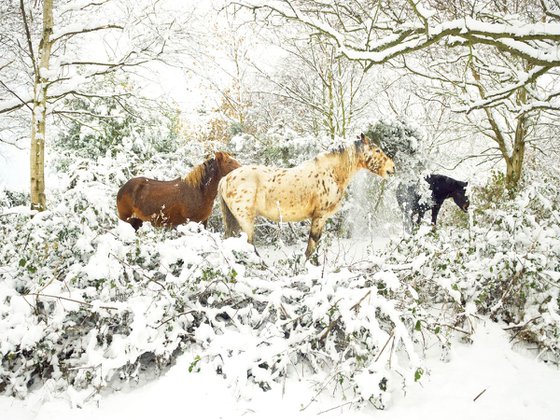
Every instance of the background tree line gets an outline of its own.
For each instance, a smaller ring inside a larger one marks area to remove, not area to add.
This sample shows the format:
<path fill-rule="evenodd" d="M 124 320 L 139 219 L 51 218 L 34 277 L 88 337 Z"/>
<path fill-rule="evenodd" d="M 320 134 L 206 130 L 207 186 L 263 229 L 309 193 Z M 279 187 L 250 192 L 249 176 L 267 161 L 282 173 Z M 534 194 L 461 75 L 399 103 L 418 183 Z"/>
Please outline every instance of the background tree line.
<path fill-rule="evenodd" d="M 202 16 L 192 4 L 179 10 L 172 2 L 145 0 L 140 2 L 28 0 L 8 0 L 0 8 L 3 19 L 0 70 L 0 141 L 13 144 L 29 143 L 31 207 L 45 210 L 45 146 L 71 121 L 98 131 L 102 121 L 118 118 L 114 113 L 92 112 L 91 101 L 104 101 L 142 124 L 143 116 L 164 104 L 151 102 L 144 92 L 151 69 L 162 64 L 180 70 L 206 98 L 193 115 L 182 116 L 182 139 L 201 138 L 228 141 L 236 133 L 246 133 L 262 140 L 271 128 L 282 126 L 300 133 L 348 138 L 378 118 L 396 118 L 411 120 L 424 129 L 428 146 L 442 154 L 454 148 L 453 160 L 441 159 L 449 170 L 466 161 L 503 165 L 506 185 L 513 192 L 522 176 L 526 154 L 557 153 L 558 67 L 556 52 L 560 38 L 559 22 L 560 10 L 557 0 L 506 0 L 491 2 L 476 0 L 390 0 L 374 1 L 362 0 L 321 2 L 306 0 L 248 0 L 214 3 L 216 8 L 205 8 Z M 179 109 L 170 98 L 163 107 Z"/>

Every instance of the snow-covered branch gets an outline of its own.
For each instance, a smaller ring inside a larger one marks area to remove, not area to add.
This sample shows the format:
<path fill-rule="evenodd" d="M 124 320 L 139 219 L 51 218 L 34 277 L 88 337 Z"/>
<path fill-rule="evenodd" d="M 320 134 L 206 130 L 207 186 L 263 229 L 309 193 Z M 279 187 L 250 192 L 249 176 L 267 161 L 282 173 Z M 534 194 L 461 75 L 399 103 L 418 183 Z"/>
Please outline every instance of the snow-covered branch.
<path fill-rule="evenodd" d="M 291 20 L 296 20 L 332 39 L 338 46 L 341 53 L 350 59 L 366 61 L 379 64 L 413 51 L 426 48 L 445 39 L 451 39 L 450 46 L 467 43 L 472 44 L 482 43 L 492 45 L 498 49 L 526 58 L 539 65 L 560 65 L 560 57 L 557 46 L 560 41 L 560 23 L 541 23 L 520 25 L 485 22 L 468 17 L 442 22 L 437 22 L 419 13 L 418 6 L 421 2 L 408 2 L 417 16 L 421 16 L 422 25 L 407 23 L 405 27 L 395 26 L 392 34 L 379 37 L 375 43 L 370 43 L 367 48 L 359 46 L 364 44 L 361 33 L 357 38 L 355 31 L 351 35 L 338 30 L 330 24 L 323 14 L 310 13 L 305 11 L 298 1 L 284 0 L 246 0 L 236 3 L 254 9 L 270 9 Z M 548 41 L 549 45 L 527 43 L 530 41 Z M 337 14 L 335 6 L 338 2 L 334 1 L 330 13 Z M 343 21 L 345 16 L 337 15 Z"/>
<path fill-rule="evenodd" d="M 111 29 L 117 29 L 121 30 L 124 29 L 124 26 L 110 23 L 102 25 L 98 25 L 91 27 L 83 27 L 79 25 L 74 25 L 69 27 L 63 28 L 58 32 L 53 33 L 52 42 L 55 43 L 65 38 L 69 38 L 77 35 L 94 32 Z"/>

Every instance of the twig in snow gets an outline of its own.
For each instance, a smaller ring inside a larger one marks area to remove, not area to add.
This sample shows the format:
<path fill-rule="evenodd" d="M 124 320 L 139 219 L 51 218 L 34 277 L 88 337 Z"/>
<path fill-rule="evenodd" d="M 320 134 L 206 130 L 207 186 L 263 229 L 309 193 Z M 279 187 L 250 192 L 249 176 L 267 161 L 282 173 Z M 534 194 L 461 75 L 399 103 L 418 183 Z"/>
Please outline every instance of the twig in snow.
<path fill-rule="evenodd" d="M 485 389 L 479 393 L 473 400 L 473 402 L 477 402 L 476 401 L 481 395 L 485 393 L 487 389 Z"/>
<path fill-rule="evenodd" d="M 164 320 L 158 325 L 157 325 L 156 329 L 160 328 L 162 326 L 170 321 L 175 319 L 179 317 L 180 316 L 189 314 L 196 311 L 193 309 L 191 309 L 175 315 L 174 315 Z"/>
<path fill-rule="evenodd" d="M 359 402 L 359 400 L 355 400 L 353 401 L 349 401 L 331 408 L 318 412 L 317 415 L 321 415 L 345 406 L 348 405 L 355 404 L 353 403 Z"/>
<path fill-rule="evenodd" d="M 91 303 L 87 302 L 65 297 L 52 295 L 37 293 L 30 293 L 22 296 L 33 296 L 37 298 L 42 297 L 47 298 L 51 298 L 55 299 L 68 301 L 82 305 L 90 307 L 91 307 L 95 306 Z M 100 306 L 98 307 L 102 309 L 113 310 L 117 310 L 120 308 L 108 306 Z"/>
<path fill-rule="evenodd" d="M 379 359 L 381 355 L 384 351 L 391 339 L 394 338 L 394 333 L 392 333 L 389 337 L 374 361 L 375 364 Z"/>
<path fill-rule="evenodd" d="M 357 314 L 360 308 L 361 303 L 371 294 L 371 290 L 369 290 L 356 304 L 351 307 L 351 310 L 354 310 L 356 314 Z"/>

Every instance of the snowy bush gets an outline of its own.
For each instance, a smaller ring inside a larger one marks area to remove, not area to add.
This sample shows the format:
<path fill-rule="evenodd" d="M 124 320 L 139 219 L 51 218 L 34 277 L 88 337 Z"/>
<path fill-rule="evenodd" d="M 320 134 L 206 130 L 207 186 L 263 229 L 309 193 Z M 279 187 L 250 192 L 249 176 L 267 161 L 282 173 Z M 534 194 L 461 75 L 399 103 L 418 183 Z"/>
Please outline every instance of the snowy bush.
<path fill-rule="evenodd" d="M 304 366 L 325 377 L 323 386 L 355 393 L 360 401 L 370 401 L 380 408 L 389 401 L 391 392 L 419 379 L 424 369 L 413 338 L 420 328 L 413 294 L 390 273 L 379 272 L 372 264 L 355 272 L 339 267 L 328 270 L 294 261 L 299 275 L 282 268 L 290 264 L 281 261 L 277 267 L 263 267 L 244 239 L 221 240 L 220 235 L 204 231 L 197 225 L 182 226 L 176 231 L 156 231 L 148 227 L 136 236 L 130 226 L 104 213 L 105 218 L 91 210 L 74 212 L 63 202 L 57 207 L 32 217 L 25 213 L 10 215 L 11 223 L 3 225 L 3 234 L 9 244 L 1 252 L 0 327 L 4 339 L 1 345 L 2 362 L 0 372 L 1 392 L 24 397 L 29 389 L 49 379 L 59 389 L 84 390 L 74 403 L 79 404 L 108 385 L 118 388 L 120 381 L 137 380 L 144 369 L 165 367 L 186 344 L 199 346 L 201 359 L 193 361 L 193 369 L 213 368 L 240 389 L 250 381 L 267 390 L 277 379 L 293 373 L 293 366 Z"/>
<path fill-rule="evenodd" d="M 254 164 L 259 164 L 280 167 L 293 167 L 317 155 L 320 151 L 324 150 L 325 139 L 319 139 L 311 136 L 305 137 L 299 136 L 289 128 L 281 126 L 282 127 L 273 127 L 266 133 L 262 137 L 258 137 L 247 134 L 240 134 L 233 137 L 230 142 L 231 151 L 240 157 L 245 161 Z"/>
<path fill-rule="evenodd" d="M 350 266 L 328 259 L 329 238 L 340 233 L 337 223 L 345 229 L 357 210 L 375 202 L 364 191 L 372 182 L 366 173 L 356 183 L 322 241 L 321 266 L 304 263 L 301 257 L 289 257 L 264 265 L 243 238 L 222 239 L 220 218 L 216 217 L 212 233 L 193 223 L 174 230 L 155 230 L 147 223 L 138 233 L 116 218 L 115 198 L 118 187 L 132 175 L 142 174 L 163 178 L 177 177 L 204 159 L 207 145 L 189 142 L 170 153 L 147 154 L 144 163 L 132 153 L 132 142 L 123 141 L 110 155 L 72 157 L 72 151 L 60 150 L 55 161 L 64 162 L 56 176 L 57 188 L 49 191 L 49 210 L 38 214 L 19 205 L 24 198 L 0 195 L 0 234 L 4 241 L 0 253 L 0 392 L 21 397 L 46 382 L 69 395 L 74 404 L 82 404 L 105 389 L 116 389 L 164 370 L 187 345 L 197 354 L 188 371 L 210 370 L 222 376 L 241 395 L 257 386 L 265 390 L 274 387 L 286 377 L 308 372 L 316 383 L 316 393 L 328 392 L 359 405 L 369 403 L 381 408 L 390 406 L 392 395 L 423 379 L 427 369 L 423 354 L 437 342 L 443 358 L 456 335 L 470 340 L 472 317 L 489 316 L 509 329 L 515 339 L 535 342 L 548 356 L 557 357 L 560 337 L 558 288 L 560 268 L 559 177 L 556 171 L 537 175 L 531 170 L 514 199 L 503 193 L 501 202 L 491 201 L 502 188 L 499 177 L 471 192 L 472 219 L 458 223 L 456 217 L 443 217 L 436 232 L 423 225 L 414 235 L 400 238 L 381 251 L 369 251 L 365 260 Z M 237 137 L 231 146 L 243 163 L 265 162 L 277 153 L 253 143 L 255 138 Z M 295 137 L 286 143 L 286 167 L 316 155 L 321 143 Z M 296 232 L 303 244 L 309 231 L 305 227 Z M 364 217 L 372 219 L 372 210 L 364 210 Z"/>
<path fill-rule="evenodd" d="M 58 153 L 64 154 L 70 152 L 75 156 L 90 158 L 105 156 L 115 156 L 118 152 L 129 151 L 140 162 L 156 154 L 174 152 L 179 145 L 178 138 L 179 124 L 177 111 L 173 110 L 168 104 L 144 99 L 132 94 L 133 84 L 126 78 L 120 80 L 116 75 L 108 75 L 103 81 L 104 86 L 109 85 L 113 87 L 116 97 L 84 98 L 65 99 L 65 107 L 78 115 L 80 119 L 71 119 L 56 139 L 54 146 Z"/>
<path fill-rule="evenodd" d="M 56 157 L 57 162 L 66 161 L 56 179 L 59 188 L 49 191 L 50 210 L 40 213 L 30 212 L 23 207 L 3 207 L 0 229 L 5 244 L 0 251 L 0 330 L 4 339 L 1 345 L 0 392 L 22 397 L 46 381 L 60 390 L 71 390 L 73 402 L 79 405 L 106 387 L 117 388 L 147 371 L 156 371 L 170 364 L 185 345 L 199 345 L 201 358 L 193 363 L 192 370 L 212 368 L 239 385 L 255 382 L 265 389 L 293 372 L 294 366 L 306 367 L 325 379 L 324 388 L 355 392 L 359 401 L 371 401 L 380 407 L 389 402 L 391 392 L 420 378 L 424 369 L 415 342 L 418 321 L 411 298 L 397 279 L 370 265 L 353 272 L 343 267 L 320 268 L 290 259 L 264 268 L 244 239 L 221 240 L 221 234 L 202 230 L 198 225 L 185 226 L 173 231 L 159 231 L 145 225 L 136 236 L 129 225 L 116 220 L 115 191 L 134 172 L 171 176 L 177 167 L 185 169 L 185 161 L 201 161 L 202 148 L 192 143 L 169 155 L 153 155 L 148 161 L 136 165 L 125 142 L 113 156 L 73 157 L 64 150 Z M 306 145 L 300 138 L 294 144 Z"/>
<path fill-rule="evenodd" d="M 506 323 L 514 338 L 536 343 L 546 356 L 558 362 L 560 337 L 559 295 L 558 290 L 560 278 L 560 222 L 558 215 L 560 208 L 560 194 L 556 186 L 560 180 L 558 173 L 537 173 L 529 171 L 516 196 L 510 199 L 503 189 L 502 176 L 495 176 L 487 186 L 472 190 L 472 199 L 475 204 L 474 215 L 467 228 L 440 225 L 437 231 L 432 231 L 423 225 L 413 236 L 402 239 L 390 253 L 388 261 L 394 264 L 409 264 L 408 268 L 400 272 L 401 279 L 414 287 L 422 300 L 430 300 L 440 305 L 455 306 L 458 312 L 464 307 L 463 316 L 457 319 L 456 328 L 470 332 L 469 317 L 478 314 L 488 315 L 493 320 Z M 495 202 L 498 190 L 503 199 Z"/>
<path fill-rule="evenodd" d="M 401 177 L 404 172 L 410 176 L 420 172 L 426 168 L 426 153 L 423 146 L 423 139 L 418 130 L 409 123 L 402 121 L 378 121 L 369 125 L 364 133 L 370 138 L 379 145 L 387 155 L 393 159 Z"/>

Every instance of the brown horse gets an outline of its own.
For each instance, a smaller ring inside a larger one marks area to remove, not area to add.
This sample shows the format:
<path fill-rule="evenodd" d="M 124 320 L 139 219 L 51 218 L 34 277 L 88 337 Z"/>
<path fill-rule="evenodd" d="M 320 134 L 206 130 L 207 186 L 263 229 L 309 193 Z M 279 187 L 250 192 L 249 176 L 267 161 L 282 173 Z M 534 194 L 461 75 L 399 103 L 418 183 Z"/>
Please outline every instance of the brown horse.
<path fill-rule="evenodd" d="M 179 178 L 169 181 L 162 181 L 141 177 L 132 178 L 119 189 L 117 196 L 117 203 L 118 215 L 120 219 L 129 223 L 137 230 L 141 227 L 144 221 L 149 221 L 155 226 L 174 227 L 187 221 L 202 222 L 205 226 L 210 215 L 217 192 L 218 184 L 222 177 L 241 165 L 227 153 L 217 151 L 214 158 L 209 159 L 197 166 L 183 178 Z"/>
<path fill-rule="evenodd" d="M 274 221 L 297 221 L 312 219 L 309 240 L 305 254 L 308 259 L 314 251 L 328 217 L 335 213 L 338 208 L 348 184 L 355 173 L 360 169 L 367 169 L 374 173 L 383 177 L 394 172 L 394 163 L 381 149 L 362 133 L 358 140 L 349 146 L 335 151 L 324 153 L 293 168 L 285 169 L 260 166 L 244 166 L 234 171 L 222 179 L 218 187 L 226 232 L 226 236 L 236 235 L 241 230 L 247 234 L 249 243 L 253 241 L 255 217 L 259 215 Z"/>

